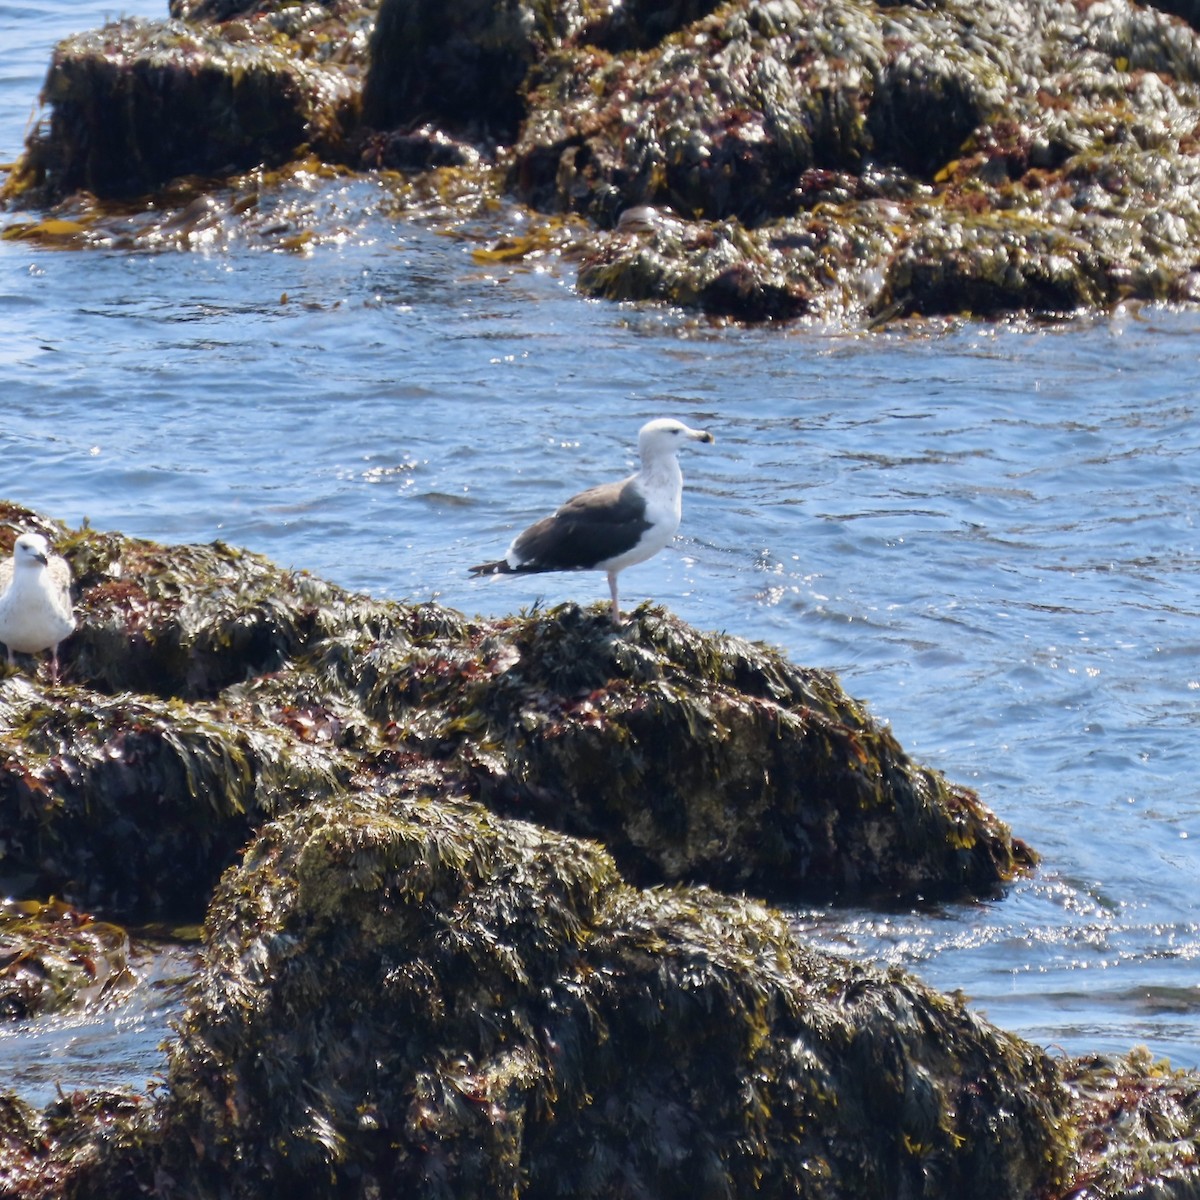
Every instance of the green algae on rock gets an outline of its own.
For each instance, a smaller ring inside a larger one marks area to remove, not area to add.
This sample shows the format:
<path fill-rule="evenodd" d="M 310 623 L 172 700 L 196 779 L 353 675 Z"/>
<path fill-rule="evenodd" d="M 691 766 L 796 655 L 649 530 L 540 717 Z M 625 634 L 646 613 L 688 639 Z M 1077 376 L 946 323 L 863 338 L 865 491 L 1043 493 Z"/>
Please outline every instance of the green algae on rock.
<path fill-rule="evenodd" d="M 803 949 L 780 918 L 757 905 L 704 890 L 638 891 L 623 883 L 601 848 L 459 803 L 430 804 L 400 795 L 309 807 L 272 823 L 224 881 L 209 913 L 206 965 L 171 1058 L 164 1116 L 166 1168 L 196 1195 L 252 1195 L 300 1187 L 307 1194 L 445 1196 L 945 1195 L 1009 1200 L 1056 1181 L 1070 1142 L 1061 1125 L 1067 1096 L 1049 1059 L 898 972 L 882 973 Z"/>

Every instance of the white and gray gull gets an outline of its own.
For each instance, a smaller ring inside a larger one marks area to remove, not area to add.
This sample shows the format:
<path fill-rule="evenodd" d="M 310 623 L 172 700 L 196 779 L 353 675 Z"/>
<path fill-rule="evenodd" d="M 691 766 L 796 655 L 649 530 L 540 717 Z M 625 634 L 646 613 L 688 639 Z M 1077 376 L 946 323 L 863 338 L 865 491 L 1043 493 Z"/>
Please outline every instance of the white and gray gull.
<path fill-rule="evenodd" d="M 662 418 L 648 422 L 639 431 L 640 468 L 636 473 L 620 481 L 597 486 L 573 496 L 549 516 L 528 527 L 513 540 L 503 559 L 470 568 L 473 574 L 480 575 L 577 570 L 602 570 L 607 574 L 611 595 L 613 624 L 620 624 L 617 573 L 629 566 L 647 560 L 671 542 L 679 526 L 682 512 L 682 473 L 675 454 L 685 440 L 712 443 L 715 438 L 707 431 L 694 429 L 674 419 Z"/>
<path fill-rule="evenodd" d="M 52 679 L 57 682 L 59 668 L 58 646 L 76 627 L 70 594 L 71 574 L 68 564 L 62 557 L 52 554 L 46 538 L 36 533 L 23 533 L 15 540 L 12 559 L 0 562 L 0 641 L 6 646 L 8 663 L 12 666 L 14 652 L 34 654 L 50 649 Z"/>

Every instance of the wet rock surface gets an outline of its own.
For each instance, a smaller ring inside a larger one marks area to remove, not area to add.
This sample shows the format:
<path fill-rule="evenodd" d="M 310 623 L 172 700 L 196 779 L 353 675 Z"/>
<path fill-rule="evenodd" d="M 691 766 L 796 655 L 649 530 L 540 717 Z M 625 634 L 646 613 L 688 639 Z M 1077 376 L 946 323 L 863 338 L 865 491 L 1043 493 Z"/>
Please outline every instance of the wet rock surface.
<path fill-rule="evenodd" d="M 287 1189 L 320 1174 L 334 1193 L 397 1189 L 414 1196 L 788 1194 L 886 1195 L 928 1170 L 946 1181 L 947 1195 L 1011 1196 L 1056 1176 L 1065 1144 L 1057 1128 L 1067 1098 L 1049 1061 L 900 974 L 884 975 L 803 951 L 780 918 L 757 905 L 700 889 L 643 892 L 624 885 L 601 848 L 461 804 L 429 805 L 401 794 L 294 813 L 268 828 L 226 880 L 209 913 L 210 955 L 169 1072 L 175 1118 L 205 1148 L 166 1146 L 212 1184 L 241 1175 Z"/>
<path fill-rule="evenodd" d="M 857 324 L 932 313 L 1063 315 L 1132 299 L 1191 301 L 1200 296 L 1195 266 L 1200 248 L 1200 35 L 1180 15 L 1122 0 L 1080 5 L 1070 0 L 940 0 L 936 4 L 833 0 L 742 0 L 738 3 L 613 4 L 589 0 L 474 0 L 452 8 L 418 0 L 280 6 L 179 2 L 169 23 L 116 25 L 68 40 L 57 49 L 44 90 L 50 116 L 6 184 L 6 195 L 53 203 L 80 189 L 103 196 L 133 196 L 183 176 L 224 176 L 257 164 L 281 165 L 315 151 L 331 163 L 432 177 L 423 190 L 443 197 L 435 219 L 460 220 L 464 208 L 507 195 L 542 213 L 588 218 L 561 246 L 578 263 L 581 291 L 613 299 L 665 301 L 747 321 L 811 317 Z M 206 139 L 184 135 L 203 118 Z"/>
<path fill-rule="evenodd" d="M 1133 1196 L 1146 1186 L 1194 1186 L 1200 1084 L 1144 1057 L 1065 1063 L 1001 1030 L 902 972 L 873 970 L 803 946 L 778 912 L 711 885 L 776 895 L 991 894 L 1033 858 L 973 796 L 914 763 L 832 678 L 733 637 L 704 635 L 649 606 L 616 632 L 599 606 L 487 622 L 436 607 L 374 602 L 224 545 L 165 547 L 86 529 L 69 531 L 12 505 L 1 509 L 0 544 L 27 527 L 47 532 L 75 569 L 79 631 L 63 646 L 64 683 L 47 688 L 29 659 L 0 681 L 0 865 L 27 912 L 67 914 L 36 899 L 52 889 L 145 919 L 206 913 L 203 959 L 156 1092 L 67 1094 L 39 1113 L 14 1096 L 0 1098 L 0 1176 L 11 1195 L 245 1197 L 289 1191 L 318 1196 L 758 1195 L 988 1197 Z"/>

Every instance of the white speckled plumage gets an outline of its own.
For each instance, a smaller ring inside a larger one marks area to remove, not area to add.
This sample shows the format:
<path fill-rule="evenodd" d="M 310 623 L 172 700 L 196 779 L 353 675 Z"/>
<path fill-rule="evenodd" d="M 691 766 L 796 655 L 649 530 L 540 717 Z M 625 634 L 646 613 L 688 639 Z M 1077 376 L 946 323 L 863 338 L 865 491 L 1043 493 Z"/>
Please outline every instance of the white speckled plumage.
<path fill-rule="evenodd" d="M 70 592 L 71 574 L 69 566 L 63 558 L 51 553 L 47 540 L 40 534 L 24 533 L 15 540 L 12 558 L 0 562 L 0 642 L 6 647 L 9 665 L 13 663 L 14 652 L 36 654 L 50 649 L 52 678 L 58 678 L 58 646 L 76 627 Z"/>

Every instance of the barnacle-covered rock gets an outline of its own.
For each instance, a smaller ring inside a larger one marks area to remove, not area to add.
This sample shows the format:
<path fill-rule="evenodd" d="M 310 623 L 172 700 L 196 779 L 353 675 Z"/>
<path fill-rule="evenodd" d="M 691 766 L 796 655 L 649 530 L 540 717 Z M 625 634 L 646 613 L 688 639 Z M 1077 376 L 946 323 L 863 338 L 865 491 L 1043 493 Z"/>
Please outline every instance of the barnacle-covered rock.
<path fill-rule="evenodd" d="M 37 901 L 0 900 L 0 1018 L 25 1018 L 93 1000 L 110 999 L 133 981 L 128 962 L 129 944 L 127 933 L 118 926 L 98 920 L 59 901 Z"/>
<path fill-rule="evenodd" d="M 164 1167 L 192 1195 L 248 1196 L 299 1189 L 306 1195 L 511 1196 L 878 1195 L 926 1194 L 1012 1200 L 1056 1181 L 1070 1146 L 1062 1121 L 1067 1099 L 1050 1059 L 899 972 L 880 972 L 802 948 L 781 918 L 754 904 L 703 890 L 641 892 L 624 884 L 601 848 L 459 803 L 431 805 L 399 795 L 310 807 L 271 824 L 225 880 L 209 913 L 204 972 L 170 1059 Z"/>

